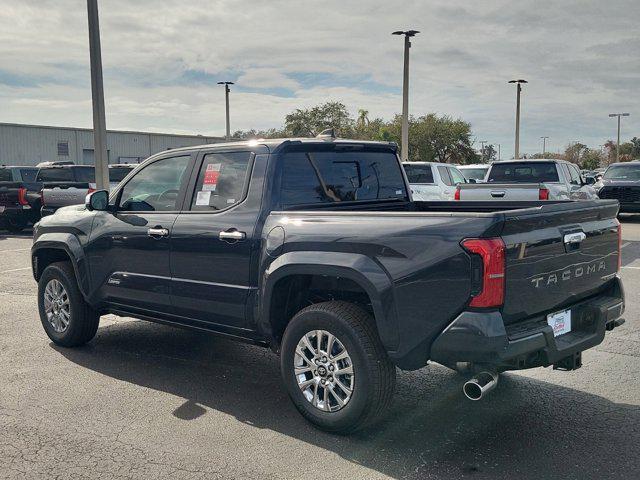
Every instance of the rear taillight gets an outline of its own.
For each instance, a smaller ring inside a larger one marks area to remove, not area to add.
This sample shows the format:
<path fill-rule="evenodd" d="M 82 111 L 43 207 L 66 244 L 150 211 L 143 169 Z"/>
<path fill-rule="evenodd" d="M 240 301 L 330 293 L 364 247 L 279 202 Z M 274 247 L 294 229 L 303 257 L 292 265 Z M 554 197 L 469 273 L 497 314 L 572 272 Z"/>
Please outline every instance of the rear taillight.
<path fill-rule="evenodd" d="M 460 187 L 458 186 L 455 191 L 454 198 L 455 201 L 460 201 Z"/>
<path fill-rule="evenodd" d="M 539 200 L 549 200 L 549 190 L 546 188 L 540 188 L 539 191 Z"/>
<path fill-rule="evenodd" d="M 618 258 L 617 271 L 620 272 L 622 265 L 622 256 L 621 258 L 622 253 L 621 251 L 622 245 L 622 227 L 620 222 L 616 219 L 618 226 L 617 232 L 618 236 Z"/>
<path fill-rule="evenodd" d="M 46 205 L 45 204 L 45 201 L 43 191 L 41 190 L 39 194 L 40 195 L 41 205 L 42 206 Z"/>
<path fill-rule="evenodd" d="M 18 200 L 19 204 L 25 206 L 29 204 L 29 203 L 26 197 L 27 192 L 27 188 L 21 187 L 18 191 Z"/>
<path fill-rule="evenodd" d="M 504 301 L 505 279 L 505 246 L 502 238 L 480 238 L 478 239 L 467 239 L 462 241 L 461 245 L 470 253 L 480 256 L 482 263 L 482 283 L 481 288 L 477 294 L 473 296 L 469 305 L 472 307 L 486 308 L 491 307 L 498 307 L 502 305 Z"/>

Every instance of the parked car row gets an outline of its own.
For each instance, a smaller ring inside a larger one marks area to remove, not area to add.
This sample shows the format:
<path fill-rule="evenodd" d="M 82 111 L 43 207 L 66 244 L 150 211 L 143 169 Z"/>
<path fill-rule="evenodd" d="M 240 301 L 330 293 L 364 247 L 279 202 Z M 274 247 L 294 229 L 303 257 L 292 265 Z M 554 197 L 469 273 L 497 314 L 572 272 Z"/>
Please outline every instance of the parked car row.
<path fill-rule="evenodd" d="M 85 196 L 96 188 L 94 166 L 75 165 L 67 163 L 62 164 L 47 162 L 37 167 L 9 166 L 0 166 L 0 228 L 4 228 L 12 232 L 18 232 L 37 221 L 43 216 L 49 215 L 65 205 L 83 204 Z M 115 187 L 134 167 L 135 165 L 109 165 L 109 175 L 111 188 Z"/>

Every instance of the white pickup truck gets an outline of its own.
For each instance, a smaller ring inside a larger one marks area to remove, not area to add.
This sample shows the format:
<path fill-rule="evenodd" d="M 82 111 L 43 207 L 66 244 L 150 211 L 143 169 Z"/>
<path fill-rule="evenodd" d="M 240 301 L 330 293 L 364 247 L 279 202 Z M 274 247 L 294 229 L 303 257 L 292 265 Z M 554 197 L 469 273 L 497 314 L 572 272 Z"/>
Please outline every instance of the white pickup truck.
<path fill-rule="evenodd" d="M 41 168 L 38 172 L 36 180 L 42 183 L 41 199 L 42 203 L 41 216 L 50 215 L 60 208 L 65 206 L 83 204 L 85 200 L 86 195 L 96 189 L 95 178 L 95 170 L 93 166 L 77 165 L 52 165 Z M 115 188 L 135 166 L 133 165 L 119 164 L 109 166 L 110 189 Z"/>
<path fill-rule="evenodd" d="M 576 165 L 566 161 L 554 159 L 541 159 L 537 160 L 514 160 L 494 162 L 490 167 L 484 183 L 468 184 L 459 184 L 454 199 L 464 201 L 526 201 L 549 200 L 585 200 L 598 198 L 596 190 L 584 181 Z"/>
<path fill-rule="evenodd" d="M 403 162 L 403 166 L 409 182 L 413 200 L 416 201 L 442 201 L 453 200 L 456 193 L 456 186 L 467 181 L 462 173 L 456 167 L 449 164 L 433 162 Z"/>

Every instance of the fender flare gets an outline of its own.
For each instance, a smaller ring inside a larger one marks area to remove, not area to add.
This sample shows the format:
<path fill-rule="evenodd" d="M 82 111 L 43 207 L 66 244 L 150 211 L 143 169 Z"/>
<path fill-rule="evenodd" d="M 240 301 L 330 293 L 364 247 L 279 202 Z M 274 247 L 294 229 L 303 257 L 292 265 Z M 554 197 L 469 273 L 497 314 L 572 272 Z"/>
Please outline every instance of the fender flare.
<path fill-rule="evenodd" d="M 368 295 L 372 305 L 379 335 L 384 346 L 388 352 L 396 351 L 398 343 L 398 334 L 393 293 L 393 285 L 387 274 L 379 264 L 369 257 L 359 254 L 332 252 L 299 251 L 283 254 L 273 261 L 265 271 L 260 286 L 261 305 L 260 326 L 263 331 L 271 332 L 271 322 L 270 315 L 273 290 L 278 281 L 288 276 L 304 274 L 313 275 L 325 275 L 350 279 L 360 286 Z"/>
<path fill-rule="evenodd" d="M 34 279 L 38 282 L 39 278 L 37 272 L 38 268 L 36 258 L 39 251 L 46 249 L 54 249 L 64 251 L 71 261 L 72 266 L 78 282 L 78 286 L 83 296 L 87 299 L 90 289 L 88 265 L 83 249 L 78 238 L 71 233 L 55 232 L 41 234 L 35 241 L 31 249 L 32 267 Z"/>

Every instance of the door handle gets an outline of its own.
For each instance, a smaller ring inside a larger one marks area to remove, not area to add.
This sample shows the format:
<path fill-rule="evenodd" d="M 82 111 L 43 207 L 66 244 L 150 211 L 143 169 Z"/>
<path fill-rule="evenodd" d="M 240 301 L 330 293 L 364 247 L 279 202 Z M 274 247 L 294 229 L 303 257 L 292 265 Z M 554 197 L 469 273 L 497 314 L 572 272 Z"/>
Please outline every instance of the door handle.
<path fill-rule="evenodd" d="M 505 196 L 506 192 L 507 191 L 503 191 L 493 190 L 491 191 L 490 192 L 491 196 L 495 198 L 501 198 Z"/>
<path fill-rule="evenodd" d="M 169 237 L 169 230 L 160 226 L 155 226 L 157 227 L 149 228 L 147 232 L 148 236 L 155 238 Z"/>
<path fill-rule="evenodd" d="M 236 228 L 232 228 L 225 231 L 221 231 L 219 234 L 219 239 L 230 243 L 243 240 L 246 238 L 246 233 L 239 231 Z"/>

